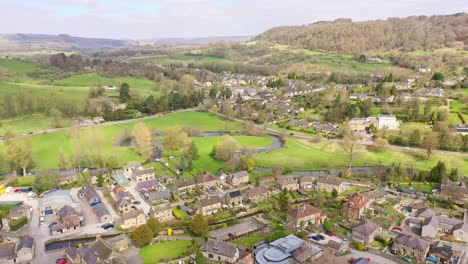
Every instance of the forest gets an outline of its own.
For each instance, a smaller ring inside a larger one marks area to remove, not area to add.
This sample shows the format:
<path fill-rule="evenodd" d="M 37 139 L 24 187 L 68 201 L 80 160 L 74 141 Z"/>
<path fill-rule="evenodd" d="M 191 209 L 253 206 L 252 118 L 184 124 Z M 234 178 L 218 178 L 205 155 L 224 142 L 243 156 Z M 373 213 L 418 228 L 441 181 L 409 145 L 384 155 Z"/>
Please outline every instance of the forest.
<path fill-rule="evenodd" d="M 380 51 L 397 50 L 408 51 L 443 48 L 452 46 L 457 42 L 463 42 L 466 48 L 468 41 L 468 15 L 463 13 L 451 15 L 427 17 L 423 16 L 403 18 L 390 18 L 386 20 L 381 20 L 361 22 L 353 22 L 349 19 L 340 19 L 330 22 L 319 22 L 303 26 L 286 26 L 273 28 L 259 35 L 256 39 L 280 44 L 291 45 L 303 48 L 343 53 L 351 53 L 373 51 Z"/>

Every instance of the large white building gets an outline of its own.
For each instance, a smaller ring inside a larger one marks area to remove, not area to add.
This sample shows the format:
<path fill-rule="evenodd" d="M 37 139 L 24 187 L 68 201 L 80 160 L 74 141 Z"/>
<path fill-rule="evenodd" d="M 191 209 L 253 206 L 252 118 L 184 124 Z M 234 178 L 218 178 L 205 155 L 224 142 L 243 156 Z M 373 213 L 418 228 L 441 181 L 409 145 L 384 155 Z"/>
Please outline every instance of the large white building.
<path fill-rule="evenodd" d="M 381 130 L 398 130 L 400 126 L 400 124 L 394 115 L 378 115 L 377 120 L 378 129 Z"/>

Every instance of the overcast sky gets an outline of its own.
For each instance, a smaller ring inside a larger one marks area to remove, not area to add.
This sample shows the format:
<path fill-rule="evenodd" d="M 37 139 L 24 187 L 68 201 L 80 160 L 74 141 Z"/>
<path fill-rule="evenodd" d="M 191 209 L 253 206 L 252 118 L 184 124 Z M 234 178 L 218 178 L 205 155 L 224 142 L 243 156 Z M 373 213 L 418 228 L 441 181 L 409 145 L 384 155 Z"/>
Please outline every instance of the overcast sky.
<path fill-rule="evenodd" d="M 468 12 L 468 0 L 305 0 L 20 0 L 0 0 L 0 33 L 36 33 L 57 34 L 62 33 L 76 36 L 93 37 L 146 39 L 170 37 L 193 37 L 255 35 L 275 26 L 308 24 L 316 21 L 340 18 L 351 18 L 355 21 L 417 15 L 450 14 L 461 12 Z"/>

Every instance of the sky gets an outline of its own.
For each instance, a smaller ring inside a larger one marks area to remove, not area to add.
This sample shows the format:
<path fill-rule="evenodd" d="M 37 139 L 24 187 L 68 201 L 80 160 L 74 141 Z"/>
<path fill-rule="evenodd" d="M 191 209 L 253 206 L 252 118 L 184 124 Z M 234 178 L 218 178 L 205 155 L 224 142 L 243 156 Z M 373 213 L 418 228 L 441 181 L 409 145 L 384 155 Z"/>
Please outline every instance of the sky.
<path fill-rule="evenodd" d="M 254 36 L 274 26 L 308 24 L 313 22 L 341 18 L 350 18 L 356 21 L 383 19 L 390 17 L 403 17 L 417 15 L 451 14 L 461 12 L 468 12 L 468 0 L 462 0 L 298 0 L 0 0 L 0 34 L 21 33 L 65 34 L 76 36 L 127 39 L 149 39 L 175 37 L 182 37 L 186 38 L 216 36 Z"/>

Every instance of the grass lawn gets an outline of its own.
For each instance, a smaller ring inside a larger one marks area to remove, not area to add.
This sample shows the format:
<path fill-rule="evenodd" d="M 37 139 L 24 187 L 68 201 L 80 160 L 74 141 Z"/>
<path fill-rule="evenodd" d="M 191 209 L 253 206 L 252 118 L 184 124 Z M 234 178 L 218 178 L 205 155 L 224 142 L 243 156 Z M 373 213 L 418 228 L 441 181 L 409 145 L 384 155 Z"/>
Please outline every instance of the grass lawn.
<path fill-rule="evenodd" d="M 264 239 L 264 237 L 257 234 L 252 234 L 245 236 L 232 241 L 230 242 L 236 245 L 242 245 L 248 247 L 252 247 L 253 245 L 254 244 Z"/>
<path fill-rule="evenodd" d="M 132 77 L 128 76 L 124 77 L 105 77 L 95 73 L 88 73 L 86 74 L 74 75 L 66 78 L 55 81 L 54 84 L 58 85 L 71 86 L 89 86 L 114 85 L 120 87 L 122 83 L 126 82 L 130 85 L 130 89 L 134 88 L 145 89 L 151 89 L 155 87 L 155 82 L 148 79 Z"/>
<path fill-rule="evenodd" d="M 416 190 L 420 190 L 425 193 L 432 194 L 432 187 L 429 183 L 413 182 L 412 181 L 411 186 Z M 399 183 L 396 183 L 402 188 L 407 188 L 409 187 L 409 183 L 403 182 Z"/>
<path fill-rule="evenodd" d="M 140 249 L 140 255 L 142 258 L 144 264 L 154 264 L 159 262 L 165 259 L 167 260 L 178 259 L 187 256 L 193 252 L 186 253 L 187 248 L 191 246 L 193 242 L 188 240 L 174 240 L 172 241 L 165 241 L 157 243 L 153 245 L 149 245 L 144 247 Z"/>
<path fill-rule="evenodd" d="M 28 62 L 24 62 L 16 60 L 6 59 L 0 59 L 0 68 L 6 69 L 9 73 L 16 74 L 23 74 L 34 71 L 36 69 L 36 65 L 34 63 Z"/>
<path fill-rule="evenodd" d="M 163 132 L 167 127 L 178 125 L 197 126 L 203 131 L 219 131 L 227 128 L 234 131 L 239 130 L 240 125 L 221 118 L 215 115 L 204 112 L 189 111 L 187 112 L 180 112 L 142 121 L 150 127 Z M 59 131 L 46 134 L 32 135 L 33 147 L 33 158 L 36 165 L 34 170 L 44 170 L 57 168 L 58 164 L 58 155 L 61 148 L 67 156 L 71 156 L 71 144 L 68 131 Z M 101 151 L 106 154 L 116 156 L 119 166 L 134 161 L 141 161 L 141 157 L 137 153 L 135 147 L 115 147 L 113 137 L 127 129 L 132 129 L 136 122 L 82 129 L 83 133 L 101 134 L 105 141 L 105 146 Z M 212 172 L 216 172 L 218 168 L 222 167 L 223 163 L 215 160 L 208 156 L 215 142 L 221 138 L 211 137 L 209 138 L 197 138 L 193 139 L 199 144 L 199 153 L 203 157 L 194 162 L 195 167 Z M 258 147 L 267 146 L 272 143 L 271 139 L 264 137 L 235 136 L 241 146 Z M 0 142 L 0 153 L 4 148 L 4 143 Z"/>
<path fill-rule="evenodd" d="M 26 133 L 35 131 L 48 129 L 52 128 L 51 126 L 52 118 L 43 114 L 33 114 L 30 115 L 8 119 L 0 120 L 0 124 L 13 128 L 17 133 Z M 63 118 L 63 126 L 68 128 L 71 124 L 71 120 Z"/>
<path fill-rule="evenodd" d="M 33 185 L 34 177 L 36 176 L 25 176 L 21 177 L 16 177 L 13 179 L 12 179 L 8 181 L 12 183 L 11 184 L 7 184 L 8 186 L 19 187 L 24 187 L 28 186 L 28 187 Z"/>
<path fill-rule="evenodd" d="M 255 155 L 256 166 L 286 168 L 298 170 L 310 170 L 340 168 L 346 167 L 347 159 L 347 155 L 338 143 L 334 142 L 328 142 L 312 143 L 305 140 L 301 140 L 289 138 L 287 147 L 286 148 L 266 153 L 259 153 Z M 462 175 L 468 171 L 468 157 L 445 155 L 433 155 L 428 161 L 425 156 L 425 153 L 415 152 L 403 152 L 388 150 L 377 152 L 368 150 L 365 146 L 357 145 L 355 148 L 355 155 L 353 161 L 353 166 L 376 165 L 382 164 L 387 165 L 394 163 L 399 163 L 403 166 L 412 166 L 419 169 L 429 169 L 435 166 L 439 160 L 444 161 L 449 168 L 458 168 Z"/>

